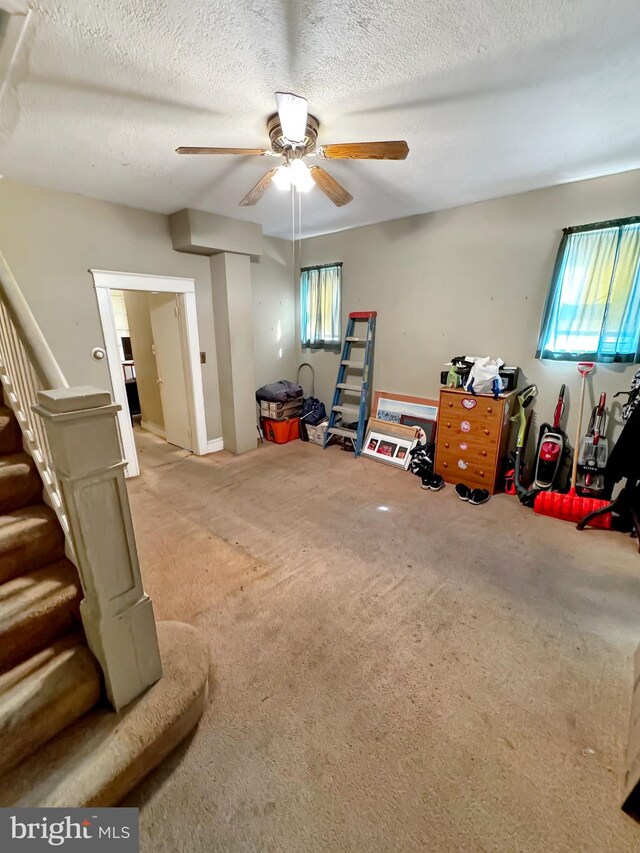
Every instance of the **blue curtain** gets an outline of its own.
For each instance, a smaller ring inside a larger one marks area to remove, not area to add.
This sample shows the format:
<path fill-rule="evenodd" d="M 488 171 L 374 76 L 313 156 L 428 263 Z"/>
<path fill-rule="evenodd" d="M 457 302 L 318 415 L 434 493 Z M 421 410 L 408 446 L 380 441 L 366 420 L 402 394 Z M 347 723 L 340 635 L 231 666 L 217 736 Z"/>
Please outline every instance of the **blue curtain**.
<path fill-rule="evenodd" d="M 301 344 L 306 347 L 339 346 L 341 335 L 341 264 L 330 265 L 302 269 L 300 281 L 301 303 Z"/>
<path fill-rule="evenodd" d="M 561 242 L 543 317 L 536 356 L 540 358 L 563 360 L 587 360 L 603 362 L 640 362 L 640 222 L 635 218 L 617 223 L 601 223 L 603 227 L 587 226 L 581 229 L 566 229 Z"/>

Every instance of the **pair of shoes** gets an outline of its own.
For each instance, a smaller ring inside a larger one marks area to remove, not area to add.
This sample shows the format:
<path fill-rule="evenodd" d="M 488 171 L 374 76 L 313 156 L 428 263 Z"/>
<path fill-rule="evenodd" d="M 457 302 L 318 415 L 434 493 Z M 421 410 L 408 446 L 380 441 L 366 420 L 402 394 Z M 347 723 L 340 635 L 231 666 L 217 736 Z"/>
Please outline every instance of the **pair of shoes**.
<path fill-rule="evenodd" d="M 431 474 L 422 478 L 421 487 L 426 490 L 437 491 L 441 490 L 445 484 L 444 479 L 439 475 L 435 474 Z"/>
<path fill-rule="evenodd" d="M 456 493 L 461 500 L 466 501 L 473 505 L 478 505 L 487 502 L 490 498 L 490 492 L 484 489 L 471 489 L 464 484 L 460 483 L 455 486 Z"/>

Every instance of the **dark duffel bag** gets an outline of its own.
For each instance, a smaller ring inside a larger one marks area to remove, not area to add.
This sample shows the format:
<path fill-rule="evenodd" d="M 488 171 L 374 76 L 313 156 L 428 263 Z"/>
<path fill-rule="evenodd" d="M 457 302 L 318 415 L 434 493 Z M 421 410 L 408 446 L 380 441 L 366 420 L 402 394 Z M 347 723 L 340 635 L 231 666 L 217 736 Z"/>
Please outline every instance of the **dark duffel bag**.
<path fill-rule="evenodd" d="M 303 390 L 301 385 L 285 380 L 265 385 L 256 391 L 256 399 L 258 402 L 263 401 L 281 403 L 303 397 Z"/>

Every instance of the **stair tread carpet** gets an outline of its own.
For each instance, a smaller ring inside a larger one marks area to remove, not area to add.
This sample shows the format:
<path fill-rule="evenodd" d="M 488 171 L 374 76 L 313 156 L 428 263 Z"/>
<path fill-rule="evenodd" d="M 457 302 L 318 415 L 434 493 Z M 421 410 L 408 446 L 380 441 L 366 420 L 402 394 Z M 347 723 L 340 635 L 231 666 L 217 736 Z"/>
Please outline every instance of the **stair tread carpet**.
<path fill-rule="evenodd" d="M 191 626 L 176 622 L 160 622 L 157 626 L 164 676 L 143 695 L 118 714 L 109 710 L 97 708 L 70 726 L 8 773 L 0 777 L 0 806 L 75 807 L 103 807 L 116 805 L 145 776 L 165 758 L 196 726 L 206 704 L 210 661 L 208 646 L 201 634 Z"/>
<path fill-rule="evenodd" d="M 42 504 L 25 507 L 0 515 L 0 584 L 20 575 L 37 569 L 54 560 L 61 558 L 64 553 L 64 537 L 56 516 L 52 509 Z"/>
<path fill-rule="evenodd" d="M 81 594 L 77 570 L 67 559 L 61 559 L 36 570 L 14 578 L 0 585 L 0 671 L 72 628 L 78 617 L 78 610 Z"/>
<path fill-rule="evenodd" d="M 83 636 L 77 633 L 56 641 L 0 676 L 0 777 L 13 767 L 80 717 L 96 704 L 100 696 L 101 679 L 97 662 L 85 644 Z"/>
<path fill-rule="evenodd" d="M 0 454 L 5 454 L 19 452 L 22 446 L 22 441 L 21 434 L 18 423 L 11 409 L 3 405 L 0 405 Z"/>
<path fill-rule="evenodd" d="M 0 512 L 7 512 L 36 502 L 40 502 L 42 498 L 42 482 L 32 458 L 24 452 L 20 452 L 0 456 Z"/>

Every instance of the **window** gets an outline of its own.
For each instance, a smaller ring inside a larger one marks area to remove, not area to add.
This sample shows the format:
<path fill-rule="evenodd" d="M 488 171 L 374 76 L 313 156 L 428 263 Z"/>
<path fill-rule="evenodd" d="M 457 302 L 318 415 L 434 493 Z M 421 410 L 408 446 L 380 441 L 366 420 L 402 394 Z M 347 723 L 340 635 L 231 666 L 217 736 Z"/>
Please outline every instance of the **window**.
<path fill-rule="evenodd" d="M 627 219 L 565 229 L 557 257 L 549 294 L 544 312 L 536 356 L 540 358 L 566 360 L 588 360 L 604 362 L 640 362 L 640 216 Z"/>
<path fill-rule="evenodd" d="M 300 285 L 301 305 L 301 342 L 304 347 L 338 346 L 340 342 L 341 334 L 341 283 L 342 263 L 337 263 L 322 266 L 310 267 L 301 269 Z"/>

